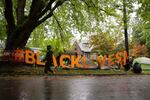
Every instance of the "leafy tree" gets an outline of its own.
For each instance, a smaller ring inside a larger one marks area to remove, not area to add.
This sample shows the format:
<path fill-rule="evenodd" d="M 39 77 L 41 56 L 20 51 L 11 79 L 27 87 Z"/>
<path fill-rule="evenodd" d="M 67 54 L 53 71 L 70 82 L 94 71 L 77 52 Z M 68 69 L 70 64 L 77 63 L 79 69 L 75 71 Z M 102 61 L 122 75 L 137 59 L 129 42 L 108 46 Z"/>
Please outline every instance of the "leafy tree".
<path fill-rule="evenodd" d="M 132 56 L 135 57 L 139 57 L 142 56 L 140 57 L 147 56 L 148 56 L 147 47 L 144 45 L 137 44 L 136 46 L 135 44 L 132 50 Z"/>
<path fill-rule="evenodd" d="M 109 0 L 31 0 L 33 1 L 27 0 L 2 0 L 2 4 L 4 5 L 3 10 L 4 8 L 4 16 L 6 20 L 7 24 L 6 25 L 7 32 L 6 49 L 11 49 L 19 47 L 19 48 L 23 48 L 26 44 L 30 36 L 34 29 L 44 22 L 49 18 L 52 18 L 47 21 L 50 21 L 50 27 L 52 27 L 53 32 L 57 34 L 61 37 L 68 32 L 71 33 L 70 29 L 71 30 L 75 30 L 77 31 L 87 33 L 85 32 L 95 30 L 90 27 L 93 25 L 93 22 L 100 22 L 98 21 L 104 19 L 104 14 L 113 15 L 115 11 L 114 8 L 113 3 L 111 3 L 115 1 Z M 55 24 L 53 24 L 53 23 L 55 19 Z"/>
<path fill-rule="evenodd" d="M 1 15 L 0 20 L 0 41 L 4 42 L 4 41 L 6 37 L 6 27 L 5 29 L 6 21 L 5 20 L 3 11 L 4 11 L 2 3 L 2 1 L 0 1 L 0 17 Z"/>
<path fill-rule="evenodd" d="M 101 54 L 109 54 L 107 53 L 111 52 L 114 47 L 115 43 L 114 44 L 115 39 L 113 38 L 112 37 L 109 33 L 100 33 L 96 35 L 92 35 L 90 39 L 90 43 L 91 45 L 94 49 L 92 50 L 99 50 Z"/>
<path fill-rule="evenodd" d="M 41 25 L 37 27 L 32 33 L 28 41 L 27 46 L 30 47 L 41 47 L 43 44 L 43 42 L 46 36 L 47 35 L 43 33 L 47 33 L 44 31 L 47 31 L 43 28 L 45 28 L 44 25 Z"/>
<path fill-rule="evenodd" d="M 137 18 L 138 16 L 137 21 L 138 23 L 134 26 L 133 31 L 133 45 L 134 43 L 133 47 L 134 46 L 141 44 L 139 45 L 145 45 L 148 50 L 147 51 L 147 52 L 144 53 L 147 54 L 148 51 L 149 55 L 150 57 L 150 11 L 149 13 L 150 7 L 149 0 L 138 0 L 139 5 L 141 5 L 138 10 Z"/>
<path fill-rule="evenodd" d="M 133 44 L 132 42 L 133 46 L 140 45 L 138 44 L 142 45 L 145 45 L 148 50 L 146 51 L 148 52 L 144 52 L 146 53 L 149 52 L 149 56 L 150 54 L 150 31 L 149 33 L 150 29 L 149 31 L 149 25 L 145 24 L 145 22 L 141 21 L 143 22 L 139 22 L 139 24 L 138 24 L 134 27 L 133 31 L 132 35 L 133 34 L 132 40 Z"/>

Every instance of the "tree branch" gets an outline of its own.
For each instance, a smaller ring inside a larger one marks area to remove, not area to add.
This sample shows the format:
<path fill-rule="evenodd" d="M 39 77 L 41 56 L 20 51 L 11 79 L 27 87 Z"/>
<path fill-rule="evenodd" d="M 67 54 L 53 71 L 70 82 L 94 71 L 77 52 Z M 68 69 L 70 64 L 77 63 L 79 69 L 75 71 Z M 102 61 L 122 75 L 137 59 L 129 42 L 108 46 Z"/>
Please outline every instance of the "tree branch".
<path fill-rule="evenodd" d="M 52 4 L 57 0 L 50 0 L 46 7 L 45 7 L 43 11 L 42 9 L 42 11 L 38 16 L 39 18 L 43 16 L 49 9 L 50 11 Z"/>
<path fill-rule="evenodd" d="M 35 24 L 37 23 L 39 19 L 37 15 L 40 11 L 41 12 L 45 5 L 46 4 L 42 1 L 44 0 L 32 0 L 32 2 L 29 13 L 28 17 L 25 21 L 27 22 L 23 23 L 22 28 L 26 27 L 26 25 L 29 27 L 36 28 L 34 27 L 39 26 Z"/>
<path fill-rule="evenodd" d="M 26 0 L 17 0 L 17 7 L 16 12 L 17 20 L 17 24 L 21 24 L 24 19 L 24 10 L 26 2 Z"/>
<path fill-rule="evenodd" d="M 87 6 L 88 8 L 95 7 L 93 8 L 100 10 L 98 11 L 103 11 L 105 13 L 109 15 L 111 15 L 109 12 L 101 8 L 97 7 L 96 6 L 91 0 L 91 5 L 89 5 L 86 1 L 82 0 L 80 1 L 84 2 Z"/>
<path fill-rule="evenodd" d="M 53 15 L 53 13 L 55 10 L 57 8 L 65 2 L 66 0 L 61 1 L 63 0 L 61 0 L 57 2 L 53 8 L 52 7 L 49 13 L 49 14 L 46 15 L 37 22 L 37 26 L 45 21 Z"/>
<path fill-rule="evenodd" d="M 6 22 L 7 20 L 7 27 L 8 35 L 10 35 L 14 30 L 15 26 L 15 22 L 13 14 L 13 7 L 12 0 L 5 0 L 5 11 L 4 11 Z"/>
<path fill-rule="evenodd" d="M 30 18 L 28 19 L 37 20 L 38 19 L 37 14 L 38 16 L 39 11 L 40 13 L 44 7 L 45 6 L 43 1 L 41 0 L 32 0 L 32 2 L 30 12 L 28 17 Z"/>
<path fill-rule="evenodd" d="M 62 36 L 63 32 L 63 28 L 62 28 L 60 23 L 56 16 L 54 14 L 53 16 L 56 21 L 59 28 L 61 40 L 63 40 L 63 34 Z"/>

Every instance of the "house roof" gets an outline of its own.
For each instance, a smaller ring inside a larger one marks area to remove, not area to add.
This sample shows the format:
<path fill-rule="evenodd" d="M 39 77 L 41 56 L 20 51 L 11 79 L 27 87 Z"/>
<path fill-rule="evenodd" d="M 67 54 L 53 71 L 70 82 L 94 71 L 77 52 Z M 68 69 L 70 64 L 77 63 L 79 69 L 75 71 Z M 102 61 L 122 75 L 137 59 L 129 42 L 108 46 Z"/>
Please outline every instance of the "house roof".
<path fill-rule="evenodd" d="M 92 48 L 89 47 L 89 43 L 87 43 L 83 42 L 84 43 L 80 42 L 82 43 L 79 43 L 79 45 L 82 51 L 85 52 L 91 52 Z"/>
<path fill-rule="evenodd" d="M 93 47 L 89 47 L 89 45 L 88 41 L 84 41 L 86 40 L 82 41 L 79 43 L 78 44 L 75 40 L 74 44 L 77 48 L 79 50 L 82 52 L 82 51 L 85 52 L 91 52 L 92 48 Z"/>

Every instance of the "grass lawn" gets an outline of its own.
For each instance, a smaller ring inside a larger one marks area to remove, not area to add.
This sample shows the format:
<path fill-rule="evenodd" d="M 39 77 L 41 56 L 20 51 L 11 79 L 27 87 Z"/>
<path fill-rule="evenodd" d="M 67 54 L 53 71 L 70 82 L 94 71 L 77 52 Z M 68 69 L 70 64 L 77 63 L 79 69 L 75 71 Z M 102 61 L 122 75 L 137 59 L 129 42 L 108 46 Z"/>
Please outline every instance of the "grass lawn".
<path fill-rule="evenodd" d="M 131 70 L 126 72 L 127 71 L 122 70 L 124 69 L 118 70 L 113 69 L 107 70 L 98 70 L 100 69 L 93 70 L 89 70 L 77 69 L 79 70 L 75 69 L 71 69 L 65 70 L 60 68 L 56 70 L 55 69 L 55 73 L 54 75 L 134 75 L 134 74 Z M 13 67 L 9 66 L 11 67 L 7 68 L 9 67 L 5 68 L 6 67 L 0 68 L 0 75 L 4 76 L 7 75 L 44 75 L 44 67 L 31 67 L 27 66 Z M 142 74 L 150 74 L 150 70 L 143 70 Z M 49 75 L 53 75 L 52 73 L 49 73 Z"/>
<path fill-rule="evenodd" d="M 147 70 L 146 70 L 141 73 L 148 74 L 150 75 L 150 69 L 149 71 Z"/>
<path fill-rule="evenodd" d="M 141 64 L 142 69 L 145 70 L 150 70 L 150 65 L 148 64 Z"/>
<path fill-rule="evenodd" d="M 150 74 L 150 65 L 146 64 L 141 64 L 142 69 L 144 74 Z"/>
<path fill-rule="evenodd" d="M 55 74 L 78 74 L 87 75 L 91 74 L 92 76 L 92 74 L 97 75 L 107 75 L 120 74 L 125 74 L 126 72 L 122 70 L 85 70 L 81 69 L 83 70 L 80 69 L 78 70 L 57 70 Z"/>

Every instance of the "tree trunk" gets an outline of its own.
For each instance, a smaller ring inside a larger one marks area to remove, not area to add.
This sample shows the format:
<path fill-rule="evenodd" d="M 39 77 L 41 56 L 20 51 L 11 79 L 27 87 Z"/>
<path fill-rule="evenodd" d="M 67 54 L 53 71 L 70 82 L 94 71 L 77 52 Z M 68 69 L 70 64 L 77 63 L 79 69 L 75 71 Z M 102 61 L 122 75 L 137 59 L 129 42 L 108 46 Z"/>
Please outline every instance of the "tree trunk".
<path fill-rule="evenodd" d="M 14 8 L 13 4 L 14 4 L 13 0 L 5 0 L 5 13 L 4 11 L 6 22 L 7 20 L 7 27 L 6 25 L 7 31 L 7 38 L 5 50 L 10 50 L 18 48 L 24 48 L 33 30 L 39 25 L 45 21 L 49 18 L 53 16 L 53 11 L 54 13 L 55 9 L 62 5 L 66 0 L 51 0 L 46 4 L 42 1 L 44 0 L 32 0 L 32 1 L 29 13 L 28 15 L 25 15 L 25 5 L 27 0 L 16 0 L 17 7 L 16 10 L 16 17 L 14 17 Z M 52 4 L 55 4 L 53 7 Z"/>
<path fill-rule="evenodd" d="M 127 16 L 126 5 L 126 0 L 123 0 L 123 16 L 124 26 L 124 30 L 125 42 L 125 46 L 127 53 L 128 57 L 129 55 L 129 50 L 128 37 L 128 27 L 127 22 L 128 24 L 127 20 Z"/>
<path fill-rule="evenodd" d="M 34 27 L 30 25 L 25 25 L 25 27 L 21 28 L 16 29 L 18 28 L 14 29 L 17 31 L 15 31 L 9 34 L 12 34 L 8 36 L 7 37 L 7 38 L 5 50 L 10 50 L 18 48 L 24 48 L 31 34 L 35 27 Z"/>

